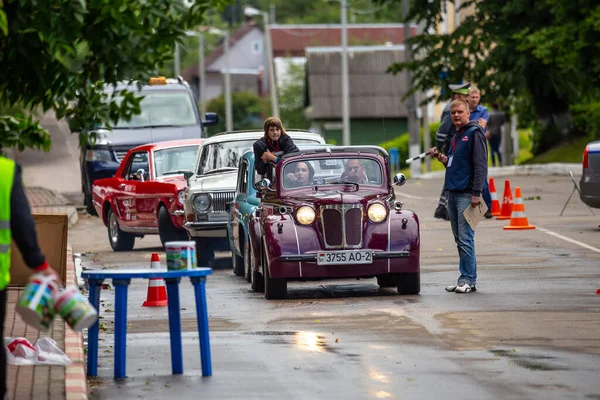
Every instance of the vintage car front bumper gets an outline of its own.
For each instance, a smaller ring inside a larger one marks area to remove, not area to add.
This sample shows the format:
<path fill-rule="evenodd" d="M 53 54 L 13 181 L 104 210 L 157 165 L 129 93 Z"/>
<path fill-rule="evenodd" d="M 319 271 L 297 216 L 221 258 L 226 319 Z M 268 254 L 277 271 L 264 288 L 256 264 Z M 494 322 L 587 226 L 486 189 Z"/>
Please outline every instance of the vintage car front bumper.
<path fill-rule="evenodd" d="M 416 272 L 420 272 L 419 257 L 419 250 L 413 251 L 373 251 L 373 262 L 369 264 L 331 265 L 318 265 L 316 261 L 317 257 L 316 253 L 312 253 L 299 255 L 283 255 L 273 260 L 269 269 L 272 278 L 282 278 L 294 280 L 336 278 L 370 277 L 391 274 Z"/>
<path fill-rule="evenodd" d="M 406 251 L 382 251 L 378 252 L 373 252 L 373 259 L 385 259 L 402 258 L 406 258 L 410 257 L 410 252 Z M 317 256 L 316 254 L 305 254 L 303 255 L 292 255 L 282 256 L 277 259 L 281 262 L 298 262 L 300 261 L 305 262 L 316 262 Z"/>

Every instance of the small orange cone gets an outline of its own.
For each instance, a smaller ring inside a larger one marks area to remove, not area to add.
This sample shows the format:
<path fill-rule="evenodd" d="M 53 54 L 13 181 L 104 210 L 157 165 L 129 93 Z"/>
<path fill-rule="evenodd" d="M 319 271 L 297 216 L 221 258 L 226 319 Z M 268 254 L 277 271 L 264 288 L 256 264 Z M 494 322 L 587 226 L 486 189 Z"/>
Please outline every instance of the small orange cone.
<path fill-rule="evenodd" d="M 500 215 L 495 218 L 498 220 L 503 220 L 510 219 L 512 213 L 513 207 L 513 203 L 512 192 L 510 186 L 510 181 L 505 179 L 505 186 L 501 211 Z"/>
<path fill-rule="evenodd" d="M 147 298 L 145 302 L 143 303 L 143 307 L 160 307 L 168 305 L 165 281 L 161 278 L 150 278 L 148 285 Z M 158 253 L 153 253 L 151 260 L 150 269 L 157 269 L 161 268 Z"/>
<path fill-rule="evenodd" d="M 529 224 L 528 220 L 525 214 L 525 210 L 523 202 L 521 195 L 521 191 L 520 187 L 516 187 L 515 197 L 514 202 L 510 223 L 508 226 L 504 226 L 503 229 L 508 230 L 516 230 L 535 229 L 536 227 Z"/>
<path fill-rule="evenodd" d="M 491 177 L 489 179 L 489 188 L 492 201 L 491 204 L 491 215 L 494 216 L 500 216 L 501 214 L 501 208 L 500 203 L 497 196 L 494 179 L 495 178 Z"/>

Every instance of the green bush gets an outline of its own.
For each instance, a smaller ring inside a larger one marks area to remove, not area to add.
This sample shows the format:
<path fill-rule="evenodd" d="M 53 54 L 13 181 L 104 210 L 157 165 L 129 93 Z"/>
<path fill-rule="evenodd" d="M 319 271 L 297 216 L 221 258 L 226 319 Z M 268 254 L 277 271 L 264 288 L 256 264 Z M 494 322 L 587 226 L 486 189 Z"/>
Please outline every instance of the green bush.
<path fill-rule="evenodd" d="M 397 148 L 399 153 L 399 164 L 400 169 L 405 168 L 407 165 L 405 161 L 409 156 L 409 133 L 404 133 L 399 136 L 391 140 L 382 143 L 378 146 L 385 148 L 384 149 L 389 152 L 391 148 Z M 434 123 L 430 125 L 430 134 L 432 147 L 435 146 L 435 135 L 439 127 L 440 123 Z M 421 148 L 423 152 L 429 149 L 424 149 L 424 130 L 422 127 L 420 130 L 421 144 Z"/>

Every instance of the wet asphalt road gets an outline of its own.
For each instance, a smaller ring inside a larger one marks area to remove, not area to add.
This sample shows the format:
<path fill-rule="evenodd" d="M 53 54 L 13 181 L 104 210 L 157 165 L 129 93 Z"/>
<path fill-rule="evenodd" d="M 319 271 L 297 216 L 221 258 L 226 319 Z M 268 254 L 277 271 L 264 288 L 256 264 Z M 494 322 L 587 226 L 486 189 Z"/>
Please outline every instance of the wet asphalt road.
<path fill-rule="evenodd" d="M 290 283 L 287 300 L 268 301 L 260 294 L 251 292 L 248 283 L 232 274 L 224 252 L 207 284 L 213 376 L 205 379 L 201 375 L 193 293 L 189 282 L 181 282 L 181 297 L 185 375 L 171 376 L 168 328 L 166 308 L 143 308 L 148 282 L 134 281 L 129 289 L 127 359 L 127 380 L 113 382 L 113 290 L 102 291 L 102 327 L 99 357 L 99 378 L 89 382 L 91 399 L 161 399 L 169 397 L 180 399 L 428 399 L 457 397 L 463 399 L 600 399 L 600 297 L 595 294 L 600 285 L 600 209 L 594 217 L 577 198 L 573 198 L 563 217 L 558 216 L 573 187 L 568 177 L 510 177 L 512 189 L 521 185 L 529 222 L 539 227 L 535 231 L 502 231 L 505 221 L 485 220 L 477 229 L 478 292 L 469 294 L 446 293 L 442 288 L 456 280 L 458 258 L 449 223 L 432 218 L 441 185 L 439 180 L 408 181 L 398 192 L 406 207 L 417 212 L 421 220 L 422 291 L 419 296 L 398 296 L 393 289 L 379 289 L 374 279 Z M 86 268 L 123 268 L 148 266 L 152 251 L 161 252 L 158 239 L 150 236 L 138 241 L 133 252 L 113 253 L 108 244 L 105 228 L 97 218 L 83 216 L 69 234 L 75 252 L 84 253 L 81 260 Z M 504 178 L 495 183 L 501 193 L 504 186 Z"/>

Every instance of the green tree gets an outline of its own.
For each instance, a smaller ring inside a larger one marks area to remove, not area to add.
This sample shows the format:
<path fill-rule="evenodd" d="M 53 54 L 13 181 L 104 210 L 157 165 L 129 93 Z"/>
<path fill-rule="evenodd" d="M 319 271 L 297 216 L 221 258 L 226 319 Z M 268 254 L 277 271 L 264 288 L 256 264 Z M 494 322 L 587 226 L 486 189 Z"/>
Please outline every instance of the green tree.
<path fill-rule="evenodd" d="M 290 60 L 289 65 L 288 79 L 278 90 L 280 114 L 284 126 L 288 128 L 301 129 L 308 129 L 310 126 L 310 121 L 303 115 L 306 85 L 305 78 L 305 70 L 304 65 L 293 64 Z"/>
<path fill-rule="evenodd" d="M 530 104 L 536 118 L 533 152 L 539 153 L 553 146 L 564 136 L 581 133 L 573 123 L 571 106 L 577 105 L 585 111 L 589 102 L 598 101 L 597 93 L 591 94 L 589 88 L 598 88 L 600 59 L 597 51 L 600 37 L 597 21 L 600 16 L 600 4 L 594 0 L 567 2 L 555 0 L 469 0 L 461 2 L 461 8 L 473 7 L 474 13 L 466 17 L 454 32 L 445 35 L 430 33 L 442 20 L 442 11 L 446 4 L 446 0 L 411 0 L 411 11 L 407 20 L 423 23 L 425 32 L 410 39 L 416 57 L 414 62 L 393 64 L 389 70 L 394 73 L 408 69 L 414 74 L 413 90 L 426 90 L 433 87 L 446 88 L 449 83 L 467 80 L 474 82 L 481 88 L 487 101 L 516 102 L 520 99 Z M 590 117 L 586 115 L 583 119 L 586 126 L 590 124 Z M 579 116 L 586 113 L 578 111 Z M 399 3 L 403 0 L 392 0 Z"/>
<path fill-rule="evenodd" d="M 263 129 L 263 117 L 267 109 L 270 109 L 270 102 L 253 93 L 247 92 L 232 92 L 233 130 L 258 129 Z M 218 124 L 207 128 L 207 132 L 208 136 L 225 131 L 225 105 L 224 94 L 211 100 L 207 105 L 207 111 L 215 112 L 220 116 Z"/>
<path fill-rule="evenodd" d="M 158 71 L 162 65 L 173 57 L 174 43 L 183 39 L 186 31 L 203 23 L 205 13 L 209 8 L 224 7 L 228 0 L 197 0 L 190 5 L 185 0 L 44 0 L 0 0 L 0 103 L 21 109 L 9 118 L 3 116 L 0 125 L 0 147 L 34 147 L 49 150 L 50 138 L 31 116 L 34 110 L 55 110 L 58 118 L 68 117 L 73 128 L 83 128 L 80 142 L 87 141 L 86 129 L 98 125 L 110 126 L 120 118 L 130 118 L 132 114 L 139 112 L 140 99 L 129 93 L 120 93 L 124 100 L 118 102 L 103 93 L 103 84 L 113 84 L 119 81 L 144 82 Z"/>

